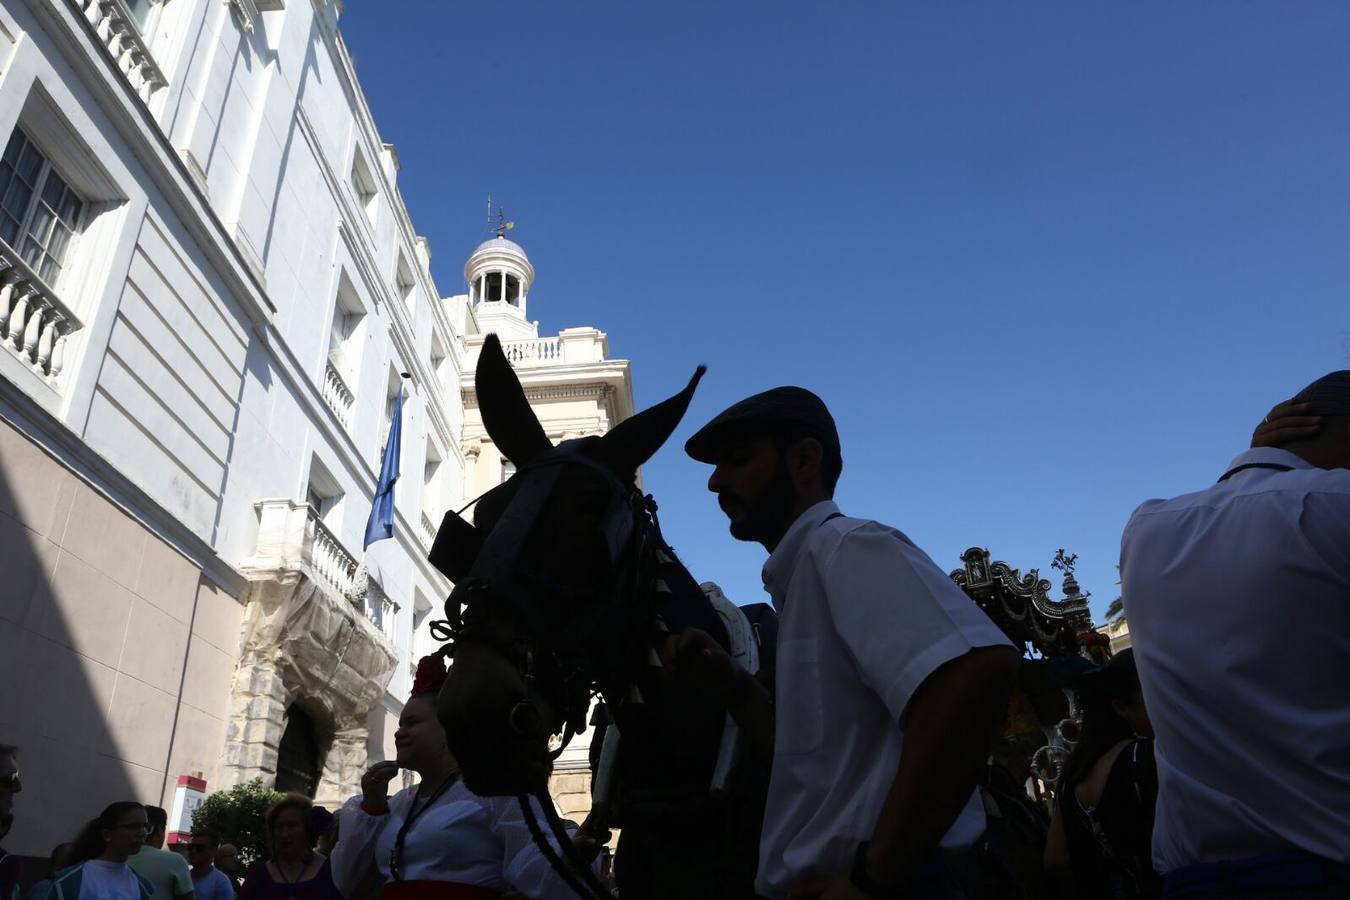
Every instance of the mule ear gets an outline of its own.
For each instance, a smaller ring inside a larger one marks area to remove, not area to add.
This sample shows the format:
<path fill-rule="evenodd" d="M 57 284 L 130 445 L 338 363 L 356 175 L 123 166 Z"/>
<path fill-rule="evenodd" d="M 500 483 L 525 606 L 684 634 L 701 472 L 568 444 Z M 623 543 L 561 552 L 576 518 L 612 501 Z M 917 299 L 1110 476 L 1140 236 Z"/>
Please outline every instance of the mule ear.
<path fill-rule="evenodd" d="M 503 352 L 499 339 L 495 333 L 487 336 L 480 353 L 475 374 L 475 386 L 483 425 L 489 436 L 505 457 L 518 466 L 523 466 L 552 449 L 552 445 L 531 408 L 515 373 Z"/>
<path fill-rule="evenodd" d="M 625 420 L 603 436 L 593 455 L 620 475 L 635 475 L 638 468 L 650 458 L 668 439 L 686 412 L 699 382 L 706 371 L 706 366 L 700 365 L 686 387 L 679 393 Z"/>

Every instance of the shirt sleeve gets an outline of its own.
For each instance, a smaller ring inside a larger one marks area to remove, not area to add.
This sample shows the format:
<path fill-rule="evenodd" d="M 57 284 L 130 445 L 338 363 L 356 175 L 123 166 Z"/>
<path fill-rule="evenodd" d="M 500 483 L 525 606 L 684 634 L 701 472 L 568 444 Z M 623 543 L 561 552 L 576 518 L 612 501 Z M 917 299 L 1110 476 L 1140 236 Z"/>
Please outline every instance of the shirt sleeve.
<path fill-rule="evenodd" d="M 175 896 L 182 896 L 195 892 L 195 886 L 186 859 L 179 854 L 175 853 L 176 859 L 172 861 L 171 871 Z M 170 898 L 164 898 L 164 900 L 170 900 Z"/>
<path fill-rule="evenodd" d="M 1012 645 L 1006 636 L 946 573 L 902 534 L 870 522 L 845 533 L 833 553 L 820 566 L 825 595 L 835 630 L 853 659 L 860 679 L 883 700 L 895 720 L 899 721 L 917 689 L 938 667 L 979 647 Z"/>
<path fill-rule="evenodd" d="M 576 895 L 538 849 L 516 798 L 480 798 L 488 804 L 493 830 L 503 846 L 502 878 L 517 891 L 534 900 L 574 900 Z M 557 842 L 552 835 L 538 801 L 531 797 L 530 802 L 540 827 L 549 843 L 561 855 Z"/>
<path fill-rule="evenodd" d="M 360 889 L 372 879 L 378 879 L 383 884 L 383 877 L 378 869 L 375 848 L 380 835 L 391 814 L 371 815 L 361 808 L 362 798 L 357 796 L 348 800 L 338 812 L 339 839 L 333 847 L 329 860 L 334 883 L 344 897 L 357 895 Z M 391 808 L 397 796 L 390 801 Z"/>

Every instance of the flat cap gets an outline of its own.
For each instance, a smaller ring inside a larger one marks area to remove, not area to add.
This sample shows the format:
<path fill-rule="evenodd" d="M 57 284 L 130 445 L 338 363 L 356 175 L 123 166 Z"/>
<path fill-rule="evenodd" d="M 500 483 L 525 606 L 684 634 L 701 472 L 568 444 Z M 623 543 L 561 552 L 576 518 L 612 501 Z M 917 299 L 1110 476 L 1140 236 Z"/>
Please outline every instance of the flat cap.
<path fill-rule="evenodd" d="M 715 463 L 720 444 L 729 436 L 754 430 L 758 427 L 786 427 L 800 430 L 820 441 L 827 455 L 840 456 L 840 444 L 835 423 L 823 401 L 811 391 L 795 386 L 784 386 L 771 389 L 742 400 L 722 412 L 695 433 L 685 444 L 685 451 L 692 459 L 709 464 Z"/>

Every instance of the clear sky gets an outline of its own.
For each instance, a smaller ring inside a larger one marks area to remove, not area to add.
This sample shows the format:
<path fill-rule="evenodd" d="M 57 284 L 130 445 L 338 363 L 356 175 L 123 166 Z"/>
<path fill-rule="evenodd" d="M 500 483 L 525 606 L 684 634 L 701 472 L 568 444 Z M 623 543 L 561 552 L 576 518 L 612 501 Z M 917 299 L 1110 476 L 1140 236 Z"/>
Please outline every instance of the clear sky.
<path fill-rule="evenodd" d="M 1138 502 L 1212 484 L 1268 408 L 1324 372 L 1350 365 L 1350 6 L 1336 2 L 1043 3 L 543 2 L 349 1 L 342 27 L 380 129 L 402 157 L 400 185 L 418 231 L 431 238 L 434 274 L 444 295 L 463 292 L 462 262 L 484 234 L 485 196 L 501 200 L 539 274 L 529 305 L 544 334 L 582 323 L 608 331 L 613 355 L 631 359 L 640 407 L 680 388 L 699 361 L 711 367 L 685 425 L 644 472 L 668 537 L 698 579 L 718 581 L 739 604 L 761 599 L 762 548 L 733 542 L 705 482 L 709 470 L 683 457 L 682 440 L 722 408 L 754 391 L 792 382 L 819 392 L 837 417 L 846 460 L 838 498 L 846 512 L 899 526 L 946 569 L 977 544 L 1022 569 L 1047 566 L 1059 546 L 1080 554 L 1079 577 L 1099 614 L 1114 596 L 1120 532 Z"/>

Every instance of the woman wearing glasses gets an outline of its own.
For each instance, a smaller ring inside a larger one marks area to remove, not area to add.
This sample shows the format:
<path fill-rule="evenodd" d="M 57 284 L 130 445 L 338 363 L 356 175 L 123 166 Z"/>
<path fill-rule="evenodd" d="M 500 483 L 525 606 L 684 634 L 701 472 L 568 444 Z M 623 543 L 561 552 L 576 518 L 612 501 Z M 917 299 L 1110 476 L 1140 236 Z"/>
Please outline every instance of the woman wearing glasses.
<path fill-rule="evenodd" d="M 374 763 L 362 778 L 363 796 L 350 799 L 339 813 L 339 837 L 332 854 L 334 877 L 345 897 L 366 897 L 378 889 L 380 900 L 492 900 L 511 890 L 534 900 L 576 897 L 536 849 L 515 799 L 478 797 L 464 786 L 435 710 L 435 697 L 447 677 L 444 658 L 435 653 L 420 660 L 410 696 L 403 709 L 395 736 L 396 760 Z M 418 773 L 419 784 L 388 797 L 388 786 L 402 768 Z"/>
<path fill-rule="evenodd" d="M 124 801 L 110 804 L 98 817 L 87 824 L 76 839 L 71 857 L 75 864 L 61 871 L 53 881 L 50 897 L 54 900 L 149 900 L 154 891 L 152 885 L 128 866 L 127 860 L 142 848 L 149 830 L 146 809 L 139 803 Z"/>

